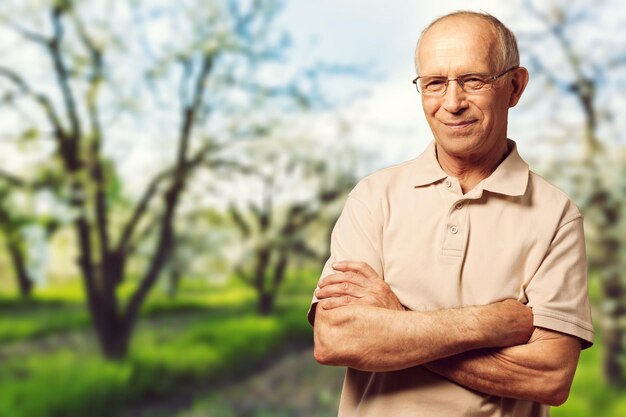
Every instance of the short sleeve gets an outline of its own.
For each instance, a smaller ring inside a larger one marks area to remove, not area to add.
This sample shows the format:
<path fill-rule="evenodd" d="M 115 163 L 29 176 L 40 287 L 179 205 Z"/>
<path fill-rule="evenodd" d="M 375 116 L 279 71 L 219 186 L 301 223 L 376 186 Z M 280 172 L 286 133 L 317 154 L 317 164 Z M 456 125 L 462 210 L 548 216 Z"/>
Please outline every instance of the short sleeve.
<path fill-rule="evenodd" d="M 375 221 L 371 211 L 361 199 L 355 196 L 354 190 L 348 197 L 341 214 L 335 225 L 331 234 L 330 251 L 330 256 L 323 268 L 320 279 L 333 273 L 332 264 L 339 261 L 360 261 L 369 264 L 382 278 L 383 274 L 383 267 L 381 255 L 381 243 L 382 225 Z M 309 323 L 314 324 L 315 308 L 318 301 L 314 295 L 307 316 Z"/>
<path fill-rule="evenodd" d="M 557 230 L 543 261 L 526 288 L 526 294 L 528 301 L 528 306 L 533 308 L 534 322 L 535 326 L 557 331 L 578 337 L 583 341 L 583 348 L 589 348 L 594 342 L 594 332 L 588 295 L 587 274 L 587 266 L 582 216 L 578 215 L 571 219 L 565 221 Z"/>

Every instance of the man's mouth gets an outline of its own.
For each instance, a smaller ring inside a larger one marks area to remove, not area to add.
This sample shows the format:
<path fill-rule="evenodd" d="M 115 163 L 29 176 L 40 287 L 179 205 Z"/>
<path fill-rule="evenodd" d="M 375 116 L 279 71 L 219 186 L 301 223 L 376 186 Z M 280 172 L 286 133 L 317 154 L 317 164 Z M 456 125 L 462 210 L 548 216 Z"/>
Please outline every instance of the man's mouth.
<path fill-rule="evenodd" d="M 454 129 L 460 129 L 464 128 L 472 124 L 477 120 L 467 120 L 465 121 L 445 122 L 443 123 L 448 127 Z"/>

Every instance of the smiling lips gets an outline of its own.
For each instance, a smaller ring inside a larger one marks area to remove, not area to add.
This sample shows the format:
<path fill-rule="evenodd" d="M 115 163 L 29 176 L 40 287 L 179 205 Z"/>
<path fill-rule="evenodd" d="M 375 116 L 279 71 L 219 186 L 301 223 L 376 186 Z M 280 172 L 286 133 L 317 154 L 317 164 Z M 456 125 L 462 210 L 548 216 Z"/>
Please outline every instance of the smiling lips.
<path fill-rule="evenodd" d="M 474 123 L 477 120 L 465 120 L 467 121 L 447 122 L 442 122 L 448 127 L 454 129 L 460 129 L 468 126 Z"/>

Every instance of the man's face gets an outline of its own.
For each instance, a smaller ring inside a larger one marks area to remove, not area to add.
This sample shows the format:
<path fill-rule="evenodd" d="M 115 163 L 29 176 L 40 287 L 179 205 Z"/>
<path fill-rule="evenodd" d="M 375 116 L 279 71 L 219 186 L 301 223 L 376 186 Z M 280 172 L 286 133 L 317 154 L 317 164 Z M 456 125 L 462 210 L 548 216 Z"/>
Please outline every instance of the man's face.
<path fill-rule="evenodd" d="M 451 156 L 471 160 L 480 160 L 506 139 L 508 109 L 516 104 L 519 95 L 515 95 L 515 87 L 509 78 L 512 74 L 508 74 L 496 81 L 493 89 L 477 94 L 466 94 L 455 81 L 449 82 L 445 95 L 438 97 L 422 95 L 422 103 L 426 118 L 438 144 L 438 152 L 444 152 Z M 486 22 L 476 19 L 452 17 L 439 22 L 429 29 L 423 36 L 418 53 L 420 76 L 431 75 L 439 75 L 455 78 L 462 74 L 475 73 L 494 75 L 501 68 L 496 68 L 493 56 L 497 43 L 491 28 Z"/>

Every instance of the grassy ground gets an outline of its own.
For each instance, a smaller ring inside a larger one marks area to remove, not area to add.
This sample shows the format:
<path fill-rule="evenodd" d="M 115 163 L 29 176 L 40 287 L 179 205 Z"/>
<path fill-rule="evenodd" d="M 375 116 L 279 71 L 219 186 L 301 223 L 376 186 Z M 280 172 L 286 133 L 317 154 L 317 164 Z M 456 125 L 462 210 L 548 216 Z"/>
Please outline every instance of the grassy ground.
<path fill-rule="evenodd" d="M 602 347 L 601 340 L 597 339 L 596 343 L 593 347 L 582 352 L 568 401 L 563 405 L 552 410 L 552 417 L 609 417 L 626 416 L 626 396 L 624 392 L 607 386 L 602 376 Z"/>
<path fill-rule="evenodd" d="M 316 281 L 287 285 L 276 313 L 269 317 L 258 317 L 254 311 L 254 295 L 247 287 L 239 285 L 213 286 L 196 282 L 187 282 L 176 299 L 171 299 L 156 290 L 143 310 L 128 359 L 117 363 L 105 362 L 101 358 L 84 308 L 81 287 L 53 288 L 39 292 L 30 303 L 21 303 L 8 296 L 0 299 L 0 416 L 15 417 L 112 417 L 116 416 L 171 417 L 245 416 L 250 417 L 324 417 L 334 415 L 341 381 L 341 370 L 321 367 L 312 361 L 310 352 L 300 355 L 291 353 L 284 347 L 310 345 L 311 332 L 304 318 L 309 299 L 308 291 Z M 610 417 L 626 415 L 626 396 L 604 384 L 601 374 L 601 339 L 594 347 L 583 352 L 569 400 L 565 405 L 554 409 L 552 415 L 558 417 Z M 271 367 L 278 354 L 285 354 L 284 360 Z"/>
<path fill-rule="evenodd" d="M 321 366 L 314 361 L 312 349 L 307 349 L 298 353 L 287 355 L 278 362 L 242 381 L 219 389 L 199 393 L 194 404 L 183 411 L 168 416 L 186 417 L 336 417 L 344 372 L 343 368 Z M 140 417 L 157 417 L 149 414 Z"/>
<path fill-rule="evenodd" d="M 154 296 L 147 304 L 135 334 L 128 360 L 112 363 L 101 359 L 80 299 L 67 296 L 72 292 L 64 292 L 62 301 L 49 294 L 39 294 L 30 302 L 25 304 L 6 299 L 0 301 L 1 320 L 0 325 L 0 416 L 22 417 L 71 416 L 111 417 L 128 407 L 171 394 L 190 386 L 235 378 L 269 357 L 282 345 L 311 341 L 310 329 L 305 320 L 306 300 L 285 296 L 285 301 L 278 306 L 277 313 L 269 317 L 258 317 L 254 311 L 254 294 L 242 286 L 211 288 L 184 288 L 179 298 L 172 300 L 162 296 Z"/>

